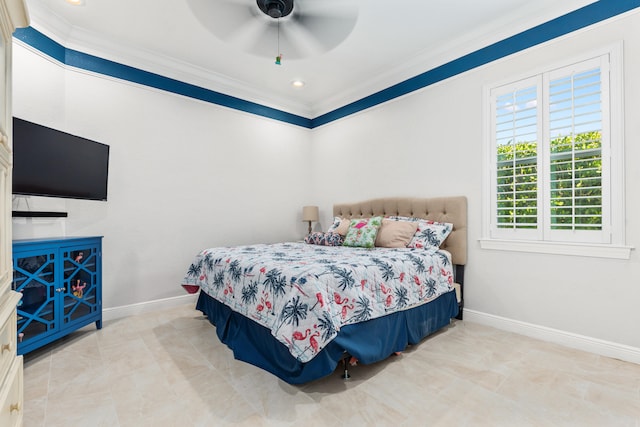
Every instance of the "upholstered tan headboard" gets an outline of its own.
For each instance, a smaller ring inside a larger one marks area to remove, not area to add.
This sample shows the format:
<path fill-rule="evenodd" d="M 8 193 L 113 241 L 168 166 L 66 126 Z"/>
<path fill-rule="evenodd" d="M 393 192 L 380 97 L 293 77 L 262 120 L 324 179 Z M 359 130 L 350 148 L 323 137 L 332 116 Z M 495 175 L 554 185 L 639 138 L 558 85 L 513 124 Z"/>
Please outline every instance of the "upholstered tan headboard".
<path fill-rule="evenodd" d="M 376 216 L 388 216 L 393 215 L 422 218 L 440 222 L 453 223 L 453 230 L 441 247 L 451 253 L 453 264 L 465 265 L 467 258 L 467 199 L 463 196 L 456 197 L 422 198 L 382 198 L 353 203 L 343 203 L 335 204 L 333 208 L 333 215 L 345 218 L 362 218 Z"/>

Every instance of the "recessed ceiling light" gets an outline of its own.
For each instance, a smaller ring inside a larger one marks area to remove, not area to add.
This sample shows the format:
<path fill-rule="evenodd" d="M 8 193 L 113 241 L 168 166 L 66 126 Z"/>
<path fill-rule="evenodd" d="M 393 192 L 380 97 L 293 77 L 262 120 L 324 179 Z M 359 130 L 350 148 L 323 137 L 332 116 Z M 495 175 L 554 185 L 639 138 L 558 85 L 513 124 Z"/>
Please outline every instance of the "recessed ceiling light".
<path fill-rule="evenodd" d="M 304 86 L 305 84 L 305 82 L 301 80 L 295 80 L 291 82 L 292 86 L 294 86 L 296 88 L 300 88 Z"/>
<path fill-rule="evenodd" d="M 77 6 L 82 5 L 84 2 L 84 0 L 66 0 L 67 3 L 72 5 Z"/>

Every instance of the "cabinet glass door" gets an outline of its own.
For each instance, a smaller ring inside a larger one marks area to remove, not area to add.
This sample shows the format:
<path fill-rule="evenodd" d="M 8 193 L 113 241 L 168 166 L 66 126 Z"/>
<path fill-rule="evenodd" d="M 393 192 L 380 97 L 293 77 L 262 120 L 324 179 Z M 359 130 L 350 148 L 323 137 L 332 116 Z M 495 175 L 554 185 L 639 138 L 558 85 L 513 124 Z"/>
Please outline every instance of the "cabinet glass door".
<path fill-rule="evenodd" d="M 97 297 L 98 267 L 98 247 L 87 246 L 89 247 L 66 249 L 62 251 L 64 270 L 64 300 L 62 318 L 63 325 L 71 323 L 75 320 L 100 310 L 100 303 Z"/>
<path fill-rule="evenodd" d="M 23 254 L 14 259 L 14 267 L 12 289 L 23 294 L 17 310 L 17 329 L 19 342 L 25 342 L 55 328 L 55 294 L 61 290 L 56 290 L 54 285 L 56 280 L 55 263 L 55 250 L 48 253 L 41 251 L 34 255 Z"/>

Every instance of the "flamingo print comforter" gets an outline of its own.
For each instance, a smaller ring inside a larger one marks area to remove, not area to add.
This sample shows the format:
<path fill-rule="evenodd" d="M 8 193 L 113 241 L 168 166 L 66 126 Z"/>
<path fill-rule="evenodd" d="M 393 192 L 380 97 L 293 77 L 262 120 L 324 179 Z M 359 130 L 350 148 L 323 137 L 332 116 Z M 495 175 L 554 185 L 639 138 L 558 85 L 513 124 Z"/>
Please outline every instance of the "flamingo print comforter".
<path fill-rule="evenodd" d="M 432 300 L 452 289 L 453 277 L 449 253 L 440 250 L 376 248 L 372 249 L 320 246 L 302 243 L 281 243 L 205 249 L 198 254 L 189 268 L 182 285 L 188 292 L 195 292 L 199 289 L 236 311 L 269 329 L 274 337 L 287 346 L 291 354 L 303 363 L 309 361 L 333 339 L 342 326 L 383 316 L 393 312 L 407 309 Z"/>

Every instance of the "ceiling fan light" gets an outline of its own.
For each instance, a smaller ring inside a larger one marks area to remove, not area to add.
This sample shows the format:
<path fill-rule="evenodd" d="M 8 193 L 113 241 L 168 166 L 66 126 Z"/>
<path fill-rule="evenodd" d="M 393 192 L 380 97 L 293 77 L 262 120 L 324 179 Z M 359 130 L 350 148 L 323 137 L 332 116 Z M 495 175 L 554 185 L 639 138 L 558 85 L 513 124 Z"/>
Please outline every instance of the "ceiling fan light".
<path fill-rule="evenodd" d="M 272 17 L 273 18 L 278 18 L 282 17 L 282 10 L 281 5 L 280 5 L 276 3 L 270 3 L 268 7 L 268 15 Z"/>

